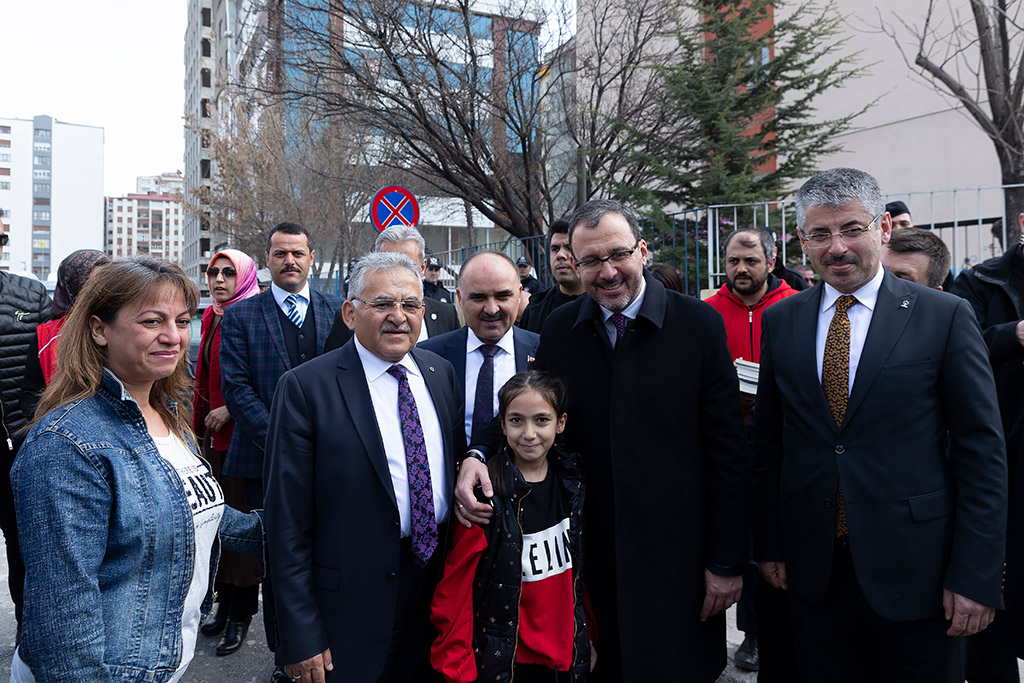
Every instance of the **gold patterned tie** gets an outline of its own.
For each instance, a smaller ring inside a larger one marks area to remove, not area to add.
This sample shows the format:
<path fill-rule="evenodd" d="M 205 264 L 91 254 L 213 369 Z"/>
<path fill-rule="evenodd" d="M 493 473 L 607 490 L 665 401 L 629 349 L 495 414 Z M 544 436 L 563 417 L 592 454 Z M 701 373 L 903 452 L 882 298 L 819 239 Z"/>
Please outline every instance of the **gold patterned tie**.
<path fill-rule="evenodd" d="M 837 427 L 841 427 L 847 406 L 849 390 L 849 375 L 850 323 L 847 310 L 858 301 L 851 295 L 843 295 L 835 302 L 835 312 L 829 327 L 826 340 L 822 370 L 822 386 L 828 405 Z M 846 513 L 841 484 L 837 481 L 835 529 L 836 538 L 847 534 Z"/>

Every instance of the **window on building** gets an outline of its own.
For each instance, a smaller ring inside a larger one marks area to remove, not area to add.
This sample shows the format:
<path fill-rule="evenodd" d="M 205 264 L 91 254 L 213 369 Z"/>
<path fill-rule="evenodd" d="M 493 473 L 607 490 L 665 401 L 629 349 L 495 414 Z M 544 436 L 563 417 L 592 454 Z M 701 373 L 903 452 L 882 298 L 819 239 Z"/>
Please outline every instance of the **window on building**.
<path fill-rule="evenodd" d="M 209 118 L 211 115 L 211 102 L 207 99 L 202 99 L 200 105 L 200 111 L 201 117 L 205 118 Z"/>
<path fill-rule="evenodd" d="M 201 147 L 205 149 L 210 147 L 211 141 L 211 133 L 208 131 L 202 131 L 200 138 Z"/>
<path fill-rule="evenodd" d="M 8 168 L 0 168 L 0 176 L 10 176 L 10 169 Z"/>
<path fill-rule="evenodd" d="M 33 193 L 39 193 L 46 194 L 50 193 L 50 187 L 51 187 L 49 183 L 33 183 Z"/>
<path fill-rule="evenodd" d="M 203 57 L 211 57 L 211 44 L 209 40 L 204 38 L 201 42 L 201 49 Z"/>
<path fill-rule="evenodd" d="M 50 226 L 44 225 L 33 225 L 33 231 L 38 232 L 44 232 L 48 233 L 50 230 Z"/>
<path fill-rule="evenodd" d="M 202 22 L 203 27 L 212 27 L 212 10 L 209 8 L 202 8 L 201 12 Z"/>
<path fill-rule="evenodd" d="M 10 162 L 11 160 L 11 155 L 9 154 L 3 153 L 5 154 L 0 154 L 0 162 Z"/>
<path fill-rule="evenodd" d="M 34 133 L 35 137 L 42 138 L 47 138 L 51 137 L 51 129 L 35 129 Z"/>
<path fill-rule="evenodd" d="M 9 182 L 4 181 L 0 181 L 0 190 L 10 190 L 11 188 L 11 183 Z M 5 213 L 5 218 L 7 217 Z"/>
<path fill-rule="evenodd" d="M 50 206 L 50 197 L 35 197 L 33 203 L 34 205 L 39 206 Z"/>
<path fill-rule="evenodd" d="M 211 73 L 210 69 L 205 68 L 201 70 L 201 81 L 203 87 L 211 87 Z"/>
<path fill-rule="evenodd" d="M 51 144 L 47 142 L 35 142 L 34 145 L 34 151 L 49 152 L 51 149 Z"/>
<path fill-rule="evenodd" d="M 51 176 L 51 170 L 33 170 L 33 179 L 49 179 Z"/>
<path fill-rule="evenodd" d="M 206 179 L 210 179 L 210 160 L 206 159 L 200 160 L 200 172 L 201 178 Z M 0 169 L 1 172 L 4 169 Z"/>
<path fill-rule="evenodd" d="M 9 140 L 0 140 L 0 148 L 10 148 L 11 146 L 11 141 Z"/>
<path fill-rule="evenodd" d="M 49 165 L 50 161 L 50 156 L 33 155 L 33 161 L 34 165 L 41 166 L 45 166 Z"/>
<path fill-rule="evenodd" d="M 10 134 L 11 130 L 10 126 L 0 126 L 0 134 Z"/>
<path fill-rule="evenodd" d="M 50 210 L 37 210 L 33 212 L 32 216 L 34 220 L 50 220 Z"/>

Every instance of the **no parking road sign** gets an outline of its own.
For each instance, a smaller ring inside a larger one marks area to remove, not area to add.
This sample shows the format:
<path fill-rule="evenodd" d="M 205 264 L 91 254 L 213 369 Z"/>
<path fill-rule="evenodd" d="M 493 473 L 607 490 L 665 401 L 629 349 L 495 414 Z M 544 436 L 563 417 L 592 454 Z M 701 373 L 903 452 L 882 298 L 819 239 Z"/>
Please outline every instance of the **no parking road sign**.
<path fill-rule="evenodd" d="M 409 227 L 414 227 L 418 224 L 419 214 L 418 202 L 410 191 L 400 186 L 392 185 L 381 188 L 375 195 L 370 204 L 371 220 L 379 233 L 392 226 L 401 225 Z"/>

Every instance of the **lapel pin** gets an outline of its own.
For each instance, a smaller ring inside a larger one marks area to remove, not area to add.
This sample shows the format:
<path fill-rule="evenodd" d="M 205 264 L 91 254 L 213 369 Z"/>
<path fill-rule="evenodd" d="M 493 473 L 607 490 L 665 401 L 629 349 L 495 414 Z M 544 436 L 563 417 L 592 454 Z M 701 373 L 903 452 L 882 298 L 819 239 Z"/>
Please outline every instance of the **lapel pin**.
<path fill-rule="evenodd" d="M 437 314 L 436 313 L 432 313 L 431 315 L 431 319 L 434 320 L 438 319 L 437 318 Z"/>
<path fill-rule="evenodd" d="M 434 372 L 435 370 L 433 366 L 429 366 L 429 368 L 430 372 Z"/>
<path fill-rule="evenodd" d="M 528 360 L 527 358 L 528 363 L 531 363 L 535 361 L 535 357 L 528 355 Z"/>
<path fill-rule="evenodd" d="M 909 308 L 910 303 L 908 299 L 904 299 L 899 306 L 903 309 L 905 309 Z"/>

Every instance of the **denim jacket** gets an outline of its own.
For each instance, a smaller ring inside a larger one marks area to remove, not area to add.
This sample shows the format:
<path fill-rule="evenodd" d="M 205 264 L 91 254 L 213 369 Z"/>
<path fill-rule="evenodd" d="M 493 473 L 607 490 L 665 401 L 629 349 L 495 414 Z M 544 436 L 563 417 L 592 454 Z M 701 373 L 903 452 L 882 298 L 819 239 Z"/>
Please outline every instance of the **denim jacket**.
<path fill-rule="evenodd" d="M 178 475 L 159 453 L 146 428 L 140 408 L 116 378 L 107 370 L 98 394 L 51 411 L 31 429 L 11 471 L 19 532 L 26 566 L 25 609 L 19 655 L 31 667 L 37 681 L 136 681 L 157 682 L 169 680 L 182 659 L 182 610 L 194 570 L 194 531 L 191 510 Z M 221 547 L 262 557 L 262 521 L 257 513 L 243 514 L 226 506 L 208 570 L 211 589 Z M 201 609 L 205 616 L 213 600 L 209 591 Z"/>

